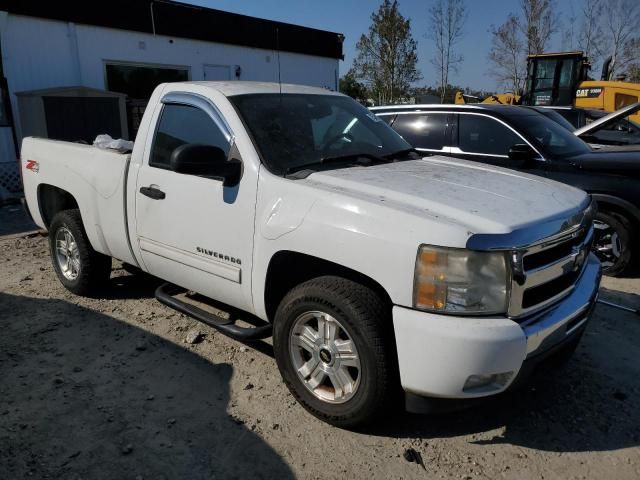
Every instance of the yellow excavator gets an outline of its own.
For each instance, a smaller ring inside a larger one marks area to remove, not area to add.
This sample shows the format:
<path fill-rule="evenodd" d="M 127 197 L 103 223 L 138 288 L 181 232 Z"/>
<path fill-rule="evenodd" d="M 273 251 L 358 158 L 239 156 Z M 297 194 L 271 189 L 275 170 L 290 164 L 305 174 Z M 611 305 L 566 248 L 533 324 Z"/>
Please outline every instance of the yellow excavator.
<path fill-rule="evenodd" d="M 604 61 L 600 80 L 594 80 L 588 77 L 591 66 L 588 58 L 580 51 L 573 52 L 547 53 L 527 56 L 527 77 L 524 90 L 518 94 L 508 93 L 493 95 L 481 100 L 466 96 L 461 92 L 456 92 L 455 103 L 492 103 L 515 104 L 538 106 L 572 106 L 580 108 L 590 108 L 613 112 L 623 107 L 640 101 L 640 84 L 627 82 L 622 78 L 610 80 L 611 57 Z M 629 117 L 636 122 L 640 122 L 640 112 Z"/>
<path fill-rule="evenodd" d="M 487 103 L 494 104 L 507 104 L 511 105 L 520 103 L 521 96 L 510 93 L 506 93 L 491 95 L 483 99 L 478 98 L 480 97 L 465 94 L 461 91 L 457 91 L 455 95 L 454 103 L 457 104 L 482 103 L 487 104 Z"/>

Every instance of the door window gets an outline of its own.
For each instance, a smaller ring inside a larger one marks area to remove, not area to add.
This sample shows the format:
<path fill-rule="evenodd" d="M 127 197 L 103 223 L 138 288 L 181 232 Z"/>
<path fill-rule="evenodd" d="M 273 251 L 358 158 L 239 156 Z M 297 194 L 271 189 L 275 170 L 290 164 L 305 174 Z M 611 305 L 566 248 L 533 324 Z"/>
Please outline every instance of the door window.
<path fill-rule="evenodd" d="M 465 114 L 459 116 L 459 147 L 463 152 L 491 155 L 507 156 L 510 148 L 516 144 L 524 144 L 524 140 L 504 125 L 489 117 L 476 115 Z"/>
<path fill-rule="evenodd" d="M 393 128 L 408 142 L 417 148 L 436 150 L 442 150 L 448 143 L 446 138 L 447 118 L 448 114 L 444 113 L 417 113 L 415 114 L 408 114 L 398 115 L 396 120 L 393 124 Z"/>
<path fill-rule="evenodd" d="M 228 155 L 230 147 L 225 135 L 204 110 L 189 105 L 165 104 L 163 108 L 151 151 L 149 165 L 155 167 L 169 169 L 171 153 L 178 147 L 185 144 L 199 144 L 219 147 Z"/>

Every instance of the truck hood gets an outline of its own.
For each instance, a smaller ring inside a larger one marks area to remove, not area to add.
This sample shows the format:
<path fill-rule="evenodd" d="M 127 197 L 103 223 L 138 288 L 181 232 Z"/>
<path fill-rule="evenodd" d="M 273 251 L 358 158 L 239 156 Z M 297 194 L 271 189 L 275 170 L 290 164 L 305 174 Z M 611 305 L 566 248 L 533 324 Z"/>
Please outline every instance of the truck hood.
<path fill-rule="evenodd" d="M 542 178 L 505 169 L 462 160 L 436 156 L 421 159 L 366 167 L 357 167 L 312 173 L 306 180 L 312 186 L 421 217 L 435 219 L 463 226 L 471 233 L 508 233 L 531 224 L 573 212 L 586 201 L 586 193 L 572 187 Z"/>

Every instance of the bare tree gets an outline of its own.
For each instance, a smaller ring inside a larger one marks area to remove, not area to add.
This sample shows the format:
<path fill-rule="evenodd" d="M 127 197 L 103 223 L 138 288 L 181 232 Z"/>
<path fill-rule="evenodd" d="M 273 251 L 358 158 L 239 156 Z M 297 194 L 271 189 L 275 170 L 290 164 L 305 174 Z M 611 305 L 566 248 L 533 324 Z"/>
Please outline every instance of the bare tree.
<path fill-rule="evenodd" d="M 638 64 L 631 64 L 628 70 L 628 76 L 627 81 L 636 83 L 640 83 L 640 65 Z"/>
<path fill-rule="evenodd" d="M 417 68 L 417 42 L 412 38 L 410 20 L 403 17 L 399 11 L 397 0 L 384 0 L 378 10 L 371 15 L 372 22 L 367 35 L 362 34 L 356 46 L 357 55 L 353 65 L 353 70 L 355 77 L 365 83 L 379 104 L 390 103 L 399 98 L 408 94 L 412 82 L 419 80 L 421 76 Z"/>
<path fill-rule="evenodd" d="M 558 31 L 560 22 L 551 0 L 521 0 L 521 16 L 511 13 L 503 24 L 498 27 L 492 26 L 490 32 L 492 39 L 492 46 L 488 57 L 492 67 L 490 72 L 496 79 L 501 87 L 506 88 L 516 94 L 523 88 L 526 77 L 526 56 L 545 52 L 554 34 Z"/>
<path fill-rule="evenodd" d="M 523 16 L 522 22 L 520 24 L 527 43 L 527 55 L 543 53 L 550 42 L 553 34 L 557 33 L 559 26 L 559 18 L 553 7 L 551 0 L 522 0 L 521 5 Z"/>
<path fill-rule="evenodd" d="M 558 25 L 562 34 L 562 49 L 566 51 L 574 50 L 577 41 L 576 26 L 577 15 L 576 15 L 573 2 L 569 2 L 569 12 L 567 12 L 566 20 L 565 21 L 566 25 L 561 25 L 559 21 Z"/>
<path fill-rule="evenodd" d="M 435 0 L 429 9 L 429 24 L 430 30 L 427 37 L 433 40 L 435 44 L 436 52 L 431 62 L 440 73 L 440 79 L 439 86 L 441 102 L 444 103 L 450 71 L 457 72 L 457 67 L 463 60 L 463 56 L 455 52 L 455 46 L 463 35 L 463 30 L 467 15 L 464 0 Z"/>
<path fill-rule="evenodd" d="M 612 61 L 609 70 L 609 79 L 615 78 L 616 74 L 624 71 L 626 62 L 629 60 L 624 58 L 624 49 L 632 39 L 640 19 L 640 2 L 637 0 L 608 0 L 604 13 L 604 28 L 606 43 L 606 48 L 605 53 L 612 55 Z"/>
<path fill-rule="evenodd" d="M 585 0 L 581 11 L 582 17 L 579 29 L 578 40 L 578 48 L 591 60 L 594 65 L 599 60 L 602 55 L 601 43 L 603 35 L 602 26 L 603 0 Z"/>
<path fill-rule="evenodd" d="M 496 79 L 500 87 L 507 89 L 515 94 L 524 86 L 526 68 L 526 64 L 524 60 L 526 51 L 525 43 L 521 34 L 520 22 L 514 14 L 510 14 L 505 22 L 499 27 L 492 26 L 490 32 L 492 39 L 491 49 L 488 58 L 493 67 L 490 72 Z"/>
<path fill-rule="evenodd" d="M 625 76 L 627 81 L 638 83 L 640 80 L 640 37 L 635 37 L 630 39 L 626 42 L 618 59 L 618 73 Z"/>

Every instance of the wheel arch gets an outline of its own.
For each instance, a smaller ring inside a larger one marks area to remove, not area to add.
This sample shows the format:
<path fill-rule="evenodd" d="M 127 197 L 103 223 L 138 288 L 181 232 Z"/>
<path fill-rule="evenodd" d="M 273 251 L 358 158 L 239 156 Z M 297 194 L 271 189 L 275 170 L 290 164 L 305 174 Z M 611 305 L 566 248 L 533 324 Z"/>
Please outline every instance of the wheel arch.
<path fill-rule="evenodd" d="M 278 306 L 286 294 L 297 285 L 317 277 L 328 275 L 333 275 L 348 279 L 366 286 L 378 294 L 390 311 L 392 306 L 391 298 L 385 288 L 376 280 L 355 270 L 325 259 L 290 250 L 282 250 L 275 253 L 270 259 L 265 279 L 264 302 L 266 314 L 269 320 L 273 321 Z"/>
<path fill-rule="evenodd" d="M 635 226 L 640 225 L 640 209 L 628 201 L 619 197 L 607 194 L 593 193 L 595 194 L 591 194 L 592 198 L 597 202 L 598 209 L 604 211 L 621 214 L 631 220 Z"/>
<path fill-rule="evenodd" d="M 78 202 L 72 194 L 62 188 L 43 183 L 38 185 L 37 193 L 39 213 L 47 229 L 49 229 L 51 223 L 56 214 L 63 210 L 74 209 L 79 209 Z"/>

